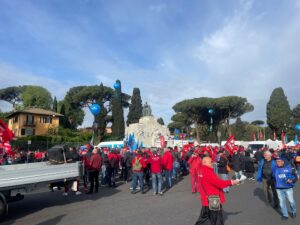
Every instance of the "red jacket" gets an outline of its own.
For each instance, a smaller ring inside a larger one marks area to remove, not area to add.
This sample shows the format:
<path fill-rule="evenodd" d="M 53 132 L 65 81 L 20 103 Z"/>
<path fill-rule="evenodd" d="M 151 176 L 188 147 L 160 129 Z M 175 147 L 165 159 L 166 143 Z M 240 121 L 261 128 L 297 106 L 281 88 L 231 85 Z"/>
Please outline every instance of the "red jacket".
<path fill-rule="evenodd" d="M 146 164 L 144 160 L 141 155 L 137 155 L 132 161 L 132 166 L 133 166 L 136 160 L 136 158 L 139 158 L 140 162 L 142 165 L 142 166 L 141 170 L 137 171 L 139 170 L 133 170 L 133 172 L 143 172 L 143 169 L 146 168 Z"/>
<path fill-rule="evenodd" d="M 199 188 L 200 194 L 200 198 L 203 206 L 208 206 L 208 196 L 213 195 L 217 195 L 221 198 L 220 199 L 221 204 L 225 203 L 225 197 L 224 195 L 223 188 L 225 188 L 232 185 L 231 180 L 223 180 L 219 179 L 217 175 L 214 173 L 213 168 L 208 167 L 203 165 L 201 168 L 201 172 L 198 175 L 198 181 L 197 185 Z"/>
<path fill-rule="evenodd" d="M 173 157 L 170 151 L 169 151 L 165 152 L 165 153 L 163 157 L 163 162 L 165 169 L 169 171 L 173 169 Z"/>
<path fill-rule="evenodd" d="M 202 159 L 198 156 L 193 156 L 188 160 L 188 164 L 190 165 L 190 174 L 195 175 L 198 173 L 198 169 L 201 167 L 202 163 Z"/>
<path fill-rule="evenodd" d="M 100 171 L 102 166 L 102 159 L 99 154 L 92 154 L 92 155 L 89 161 L 89 169 L 93 171 Z"/>
<path fill-rule="evenodd" d="M 162 171 L 161 169 L 162 165 L 162 157 L 158 155 L 153 155 L 152 157 L 148 159 L 148 161 L 151 165 L 151 173 L 155 174 L 163 172 Z"/>

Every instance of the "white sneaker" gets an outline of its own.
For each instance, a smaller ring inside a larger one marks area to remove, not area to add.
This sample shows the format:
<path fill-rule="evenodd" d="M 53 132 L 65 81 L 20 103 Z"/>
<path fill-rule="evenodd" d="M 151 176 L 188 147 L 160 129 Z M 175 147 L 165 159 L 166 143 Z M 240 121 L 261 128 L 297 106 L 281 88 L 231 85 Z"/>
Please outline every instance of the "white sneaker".
<path fill-rule="evenodd" d="M 163 194 L 163 192 L 159 192 L 159 195 L 162 196 Z"/>
<path fill-rule="evenodd" d="M 56 186 L 51 189 L 54 191 L 58 190 L 58 187 Z"/>
<path fill-rule="evenodd" d="M 65 192 L 61 195 L 66 196 L 68 196 L 68 194 L 69 193 Z"/>
<path fill-rule="evenodd" d="M 139 185 L 138 187 L 136 187 L 137 190 L 141 190 L 140 189 Z"/>
<path fill-rule="evenodd" d="M 79 191 L 77 191 L 76 190 L 75 195 L 81 195 L 83 193 Z"/>
<path fill-rule="evenodd" d="M 130 187 L 130 190 L 133 190 L 133 187 Z"/>

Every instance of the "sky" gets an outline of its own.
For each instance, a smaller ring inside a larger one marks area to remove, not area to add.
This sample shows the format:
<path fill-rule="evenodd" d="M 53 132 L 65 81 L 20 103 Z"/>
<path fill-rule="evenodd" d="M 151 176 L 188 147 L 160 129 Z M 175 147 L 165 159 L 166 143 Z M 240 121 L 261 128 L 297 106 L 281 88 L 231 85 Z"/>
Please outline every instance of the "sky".
<path fill-rule="evenodd" d="M 292 108 L 299 104 L 300 74 L 300 0 L 200 0 L 50 0 L 0 0 L 0 88 L 21 85 L 40 85 L 47 89 L 61 101 L 70 87 L 82 85 L 102 84 L 112 87 L 117 78 L 121 80 L 123 91 L 131 95 L 134 87 L 140 87 L 143 102 L 148 102 L 155 117 L 162 117 L 167 124 L 174 113 L 172 106 L 181 100 L 199 97 L 217 97 L 233 95 L 245 97 L 254 105 L 255 110 L 244 115 L 242 119 L 250 122 L 257 119 L 266 120 L 266 105 L 273 89 L 282 86 Z M 87 111 L 83 126 L 90 126 L 92 122 L 92 115 Z M 0 101 L 1 111 L 11 110 L 10 104 Z"/>

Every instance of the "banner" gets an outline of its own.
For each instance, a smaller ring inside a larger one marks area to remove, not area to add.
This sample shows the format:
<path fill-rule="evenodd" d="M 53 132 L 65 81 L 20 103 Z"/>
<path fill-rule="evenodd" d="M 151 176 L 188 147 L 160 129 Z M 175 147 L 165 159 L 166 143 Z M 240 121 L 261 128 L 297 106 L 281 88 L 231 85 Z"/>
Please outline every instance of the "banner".
<path fill-rule="evenodd" d="M 224 146 L 226 150 L 230 152 L 231 155 L 234 149 L 235 141 L 234 135 L 231 135 L 228 139 Z"/>

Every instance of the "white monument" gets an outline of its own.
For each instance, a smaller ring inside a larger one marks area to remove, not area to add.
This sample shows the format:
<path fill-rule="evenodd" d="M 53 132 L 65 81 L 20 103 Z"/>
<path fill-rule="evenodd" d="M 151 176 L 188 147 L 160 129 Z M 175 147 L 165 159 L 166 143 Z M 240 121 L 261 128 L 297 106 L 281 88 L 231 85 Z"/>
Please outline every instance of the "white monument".
<path fill-rule="evenodd" d="M 150 106 L 148 106 L 147 101 L 143 107 L 143 116 L 139 121 L 139 122 L 134 124 L 130 124 L 125 130 L 125 133 L 129 135 L 134 133 L 135 140 L 140 142 L 139 143 L 143 142 L 143 146 L 146 147 L 151 147 L 155 146 L 155 143 L 160 140 L 162 134 L 165 138 L 166 141 L 170 135 L 169 129 L 165 126 L 158 123 L 156 117 L 152 116 L 152 112 Z"/>

